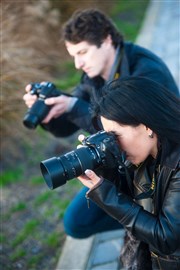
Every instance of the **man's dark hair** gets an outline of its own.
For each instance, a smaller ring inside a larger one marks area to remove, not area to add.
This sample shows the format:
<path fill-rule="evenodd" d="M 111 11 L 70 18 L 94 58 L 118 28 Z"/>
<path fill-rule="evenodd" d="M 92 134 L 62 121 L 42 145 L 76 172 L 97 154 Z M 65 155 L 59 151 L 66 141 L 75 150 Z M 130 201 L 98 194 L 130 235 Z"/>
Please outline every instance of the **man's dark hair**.
<path fill-rule="evenodd" d="M 99 115 L 111 120 L 115 121 L 121 124 L 135 126 L 142 124 L 150 128 L 161 138 L 166 138 L 177 143 L 180 143 L 180 99 L 160 84 L 154 81 L 144 77 L 129 77 L 111 82 L 98 91 L 94 92 L 94 98 L 93 102 L 94 108 L 94 121 Z"/>
<path fill-rule="evenodd" d="M 75 44 L 85 41 L 98 47 L 100 47 L 103 41 L 110 35 L 113 43 L 113 45 L 115 48 L 120 44 L 123 42 L 123 37 L 121 33 L 117 30 L 111 19 L 107 17 L 104 13 L 96 9 L 85 9 L 87 10 L 80 11 L 76 11 L 72 16 L 64 25 L 62 31 L 62 37 L 63 39 L 72 43 Z"/>

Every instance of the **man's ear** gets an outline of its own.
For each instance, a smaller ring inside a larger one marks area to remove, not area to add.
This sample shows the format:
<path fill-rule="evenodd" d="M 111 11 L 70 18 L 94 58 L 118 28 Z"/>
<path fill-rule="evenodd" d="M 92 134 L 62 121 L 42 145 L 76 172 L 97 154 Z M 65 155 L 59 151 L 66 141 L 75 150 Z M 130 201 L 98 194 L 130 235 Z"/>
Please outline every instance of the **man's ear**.
<path fill-rule="evenodd" d="M 111 46 L 113 44 L 112 39 L 110 35 L 108 35 L 103 41 L 103 43 L 101 45 L 103 44 L 105 46 L 109 46 L 110 45 Z"/>
<path fill-rule="evenodd" d="M 108 35 L 104 41 L 108 43 L 108 44 L 112 44 L 112 40 L 111 35 Z"/>

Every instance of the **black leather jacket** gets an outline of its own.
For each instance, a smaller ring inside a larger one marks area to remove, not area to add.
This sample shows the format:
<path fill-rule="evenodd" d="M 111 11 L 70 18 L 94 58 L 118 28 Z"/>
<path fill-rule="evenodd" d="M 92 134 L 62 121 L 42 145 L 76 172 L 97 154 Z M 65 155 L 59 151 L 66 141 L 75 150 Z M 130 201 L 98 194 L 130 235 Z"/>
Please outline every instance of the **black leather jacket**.
<path fill-rule="evenodd" d="M 63 137 L 68 136 L 80 129 L 82 129 L 92 134 L 98 131 L 93 127 L 91 119 L 91 98 L 93 90 L 98 91 L 106 82 L 99 76 L 91 79 L 84 73 L 82 76 L 80 84 L 74 89 L 73 97 L 74 96 L 78 97 L 78 99 L 70 113 L 66 113 L 59 117 L 55 119 L 53 119 L 47 124 L 42 125 L 43 128 L 49 131 L 53 134 L 58 137 Z M 157 56 L 148 50 L 139 46 L 129 42 L 124 42 L 124 51 L 120 50 L 120 54 L 122 51 L 122 58 L 121 63 L 117 69 L 117 71 L 120 75 L 120 79 L 127 76 L 143 76 L 153 80 L 163 85 L 172 92 L 179 96 L 179 91 L 177 86 L 170 72 L 164 62 Z"/>
<path fill-rule="evenodd" d="M 124 192 L 118 192 L 116 186 L 111 181 L 104 179 L 99 185 L 88 191 L 87 196 L 111 216 L 116 219 L 139 240 L 148 244 L 151 251 L 161 256 L 168 255 L 174 257 L 180 258 L 180 145 L 175 145 L 165 142 L 162 149 L 160 164 L 160 171 L 157 177 L 155 192 L 152 203 L 153 207 L 153 213 L 147 211 L 135 201 L 135 199 Z M 147 176 L 141 174 L 142 178 Z M 140 178 L 139 182 L 141 182 Z"/>

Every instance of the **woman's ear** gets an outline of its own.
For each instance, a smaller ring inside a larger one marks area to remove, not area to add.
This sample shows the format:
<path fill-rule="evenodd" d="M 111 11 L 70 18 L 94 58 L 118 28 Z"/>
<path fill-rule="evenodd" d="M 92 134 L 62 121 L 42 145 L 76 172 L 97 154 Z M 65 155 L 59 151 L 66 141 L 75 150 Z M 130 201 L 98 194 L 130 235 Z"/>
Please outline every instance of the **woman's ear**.
<path fill-rule="evenodd" d="M 146 127 L 146 130 L 149 137 L 152 138 L 154 137 L 154 133 L 150 128 Z"/>

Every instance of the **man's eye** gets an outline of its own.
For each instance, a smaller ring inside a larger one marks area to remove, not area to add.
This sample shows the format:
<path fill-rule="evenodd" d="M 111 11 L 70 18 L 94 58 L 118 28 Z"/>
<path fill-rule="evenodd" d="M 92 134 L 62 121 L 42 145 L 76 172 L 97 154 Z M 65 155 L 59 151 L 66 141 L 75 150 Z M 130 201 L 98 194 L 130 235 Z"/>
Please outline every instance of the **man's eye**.
<path fill-rule="evenodd" d="M 82 51 L 78 54 L 82 55 L 86 53 L 87 51 L 88 50 L 84 50 Z"/>

